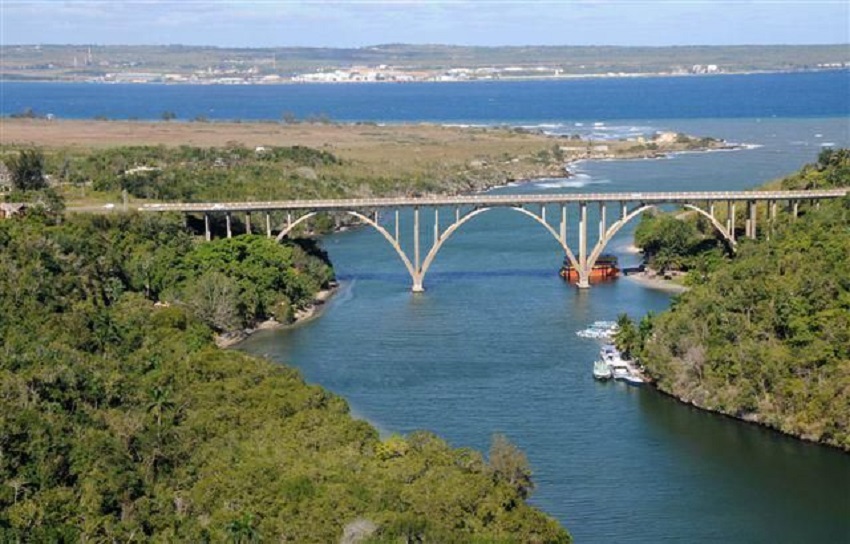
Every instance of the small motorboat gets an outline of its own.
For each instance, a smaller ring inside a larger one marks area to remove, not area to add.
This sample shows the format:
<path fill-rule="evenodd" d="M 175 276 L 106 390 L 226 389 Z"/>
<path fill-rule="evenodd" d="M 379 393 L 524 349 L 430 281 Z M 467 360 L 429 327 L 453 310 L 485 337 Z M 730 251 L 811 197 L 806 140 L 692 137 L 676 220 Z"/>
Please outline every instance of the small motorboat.
<path fill-rule="evenodd" d="M 641 386 L 645 384 L 646 380 L 632 373 L 628 373 L 620 379 L 624 380 L 628 385 L 637 386 Z"/>
<path fill-rule="evenodd" d="M 610 370 L 611 368 L 612 375 L 615 380 L 626 380 L 627 377 L 632 376 L 627 366 L 623 365 L 622 363 L 616 364 L 608 363 Z"/>
<path fill-rule="evenodd" d="M 612 373 L 611 369 L 607 363 L 601 360 L 594 361 L 593 371 L 593 375 L 595 379 L 600 380 L 607 380 L 612 378 Z"/>

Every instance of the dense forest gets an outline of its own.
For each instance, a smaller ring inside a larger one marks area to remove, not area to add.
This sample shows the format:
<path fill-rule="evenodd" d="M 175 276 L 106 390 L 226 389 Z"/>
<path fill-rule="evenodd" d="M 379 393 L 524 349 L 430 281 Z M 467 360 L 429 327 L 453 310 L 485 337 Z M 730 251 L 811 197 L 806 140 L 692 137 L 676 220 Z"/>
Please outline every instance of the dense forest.
<path fill-rule="evenodd" d="M 55 218 L 34 208 L 28 217 L 0 222 L 0 542 L 154 541 L 165 542 L 333 542 L 345 535 L 353 541 L 388 542 L 569 542 L 570 536 L 553 520 L 524 503 L 533 487 L 526 457 L 502 436 L 496 436 L 488 459 L 469 449 L 454 449 L 427 432 L 382 439 L 369 424 L 351 418 L 345 401 L 315 386 L 306 385 L 295 370 L 244 354 L 216 349 L 211 341 L 214 332 L 308 299 L 332 274 L 320 257 L 295 245 L 276 246 L 265 238 L 246 236 L 197 245 L 177 218 L 130 215 L 70 217 L 57 226 Z"/>
<path fill-rule="evenodd" d="M 668 311 L 642 321 L 639 328 L 623 320 L 626 325 L 618 340 L 622 347 L 639 356 L 660 390 L 700 407 L 760 423 L 797 436 L 850 450 L 850 197 L 820 205 L 805 205 L 796 221 L 789 214 L 781 214 L 769 235 L 754 241 L 741 240 L 734 258 L 723 260 L 688 292 L 679 296 Z M 786 189 L 802 189 L 850 186 L 850 150 L 823 150 L 817 162 L 774 184 Z"/>

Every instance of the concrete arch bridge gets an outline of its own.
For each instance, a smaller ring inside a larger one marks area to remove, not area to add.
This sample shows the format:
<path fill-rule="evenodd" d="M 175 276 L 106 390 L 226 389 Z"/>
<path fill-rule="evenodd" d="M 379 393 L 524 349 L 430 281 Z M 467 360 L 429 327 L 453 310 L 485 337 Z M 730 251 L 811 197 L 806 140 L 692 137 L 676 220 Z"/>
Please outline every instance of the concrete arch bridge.
<path fill-rule="evenodd" d="M 225 214 L 227 236 L 232 237 L 232 214 L 244 214 L 246 231 L 252 233 L 252 216 L 256 214 L 265 216 L 265 235 L 282 240 L 297 227 L 320 213 L 331 212 L 354 216 L 380 233 L 396 252 L 410 275 L 413 292 L 423 291 L 426 274 L 443 245 L 465 224 L 480 215 L 495 209 L 509 209 L 528 217 L 543 227 L 558 243 L 567 259 L 579 274 L 578 287 L 589 287 L 590 271 L 612 238 L 630 221 L 650 209 L 663 205 L 676 205 L 704 216 L 733 249 L 737 243 L 736 215 L 739 208 L 744 210 L 743 236 L 756 239 L 760 204 L 763 218 L 769 226 L 776 218 L 781 203 L 795 219 L 802 203 L 818 206 L 821 200 L 843 198 L 850 188 L 815 191 L 653 192 L 569 194 L 479 195 L 437 197 L 202 203 L 178 203 L 146 204 L 139 209 L 143 212 L 173 212 L 204 215 L 206 240 L 211 239 L 210 214 Z M 411 252 L 403 249 L 400 214 L 401 209 L 412 209 L 412 229 Z M 578 251 L 568 244 L 568 219 L 573 213 L 578 217 Z M 429 219 L 433 235 L 430 246 L 423 246 L 423 226 Z M 285 212 L 286 221 L 273 230 L 271 212 Z M 588 207 L 598 209 L 595 228 L 590 226 Z M 595 243 L 590 245 L 588 232 L 595 234 Z"/>

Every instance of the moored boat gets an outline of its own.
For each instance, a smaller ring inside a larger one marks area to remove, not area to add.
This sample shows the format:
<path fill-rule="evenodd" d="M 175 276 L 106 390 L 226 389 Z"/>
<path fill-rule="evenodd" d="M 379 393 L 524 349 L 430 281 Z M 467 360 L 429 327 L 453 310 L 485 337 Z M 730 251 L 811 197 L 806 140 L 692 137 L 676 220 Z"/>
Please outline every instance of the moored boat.
<path fill-rule="evenodd" d="M 631 374 L 628 367 L 625 364 L 609 363 L 609 366 L 611 370 L 613 379 L 618 380 L 625 381 Z"/>
<path fill-rule="evenodd" d="M 640 377 L 630 372 L 622 377 L 622 381 L 624 381 L 628 384 L 634 386 L 642 386 L 647 381 Z"/>
<path fill-rule="evenodd" d="M 590 271 L 588 281 L 597 281 L 611 279 L 615 278 L 619 274 L 618 261 L 616 255 L 606 254 L 602 254 L 597 259 Z M 568 258 L 565 258 L 559 273 L 562 278 L 569 282 L 579 282 L 579 271 L 574 267 Z"/>
<path fill-rule="evenodd" d="M 614 345 L 606 344 L 601 347 L 600 352 L 600 360 L 594 361 L 594 376 L 598 379 L 607 379 L 611 378 L 625 382 L 630 385 L 637 386 L 643 385 L 647 381 L 642 375 L 640 368 L 632 361 L 623 359 L 621 353 Z"/>
<path fill-rule="evenodd" d="M 619 328 L 616 322 L 612 321 L 601 321 L 594 321 L 591 325 L 584 329 L 577 331 L 575 335 L 585 338 L 609 340 L 617 332 Z"/>
<path fill-rule="evenodd" d="M 611 369 L 606 362 L 601 360 L 594 361 L 593 371 L 593 375 L 595 379 L 600 380 L 606 380 L 611 379 L 612 375 Z"/>

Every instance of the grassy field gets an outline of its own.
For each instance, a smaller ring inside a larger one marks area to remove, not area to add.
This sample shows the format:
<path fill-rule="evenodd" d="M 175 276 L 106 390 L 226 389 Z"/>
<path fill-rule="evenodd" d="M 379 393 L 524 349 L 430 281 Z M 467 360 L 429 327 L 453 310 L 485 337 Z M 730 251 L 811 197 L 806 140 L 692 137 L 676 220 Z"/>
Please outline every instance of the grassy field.
<path fill-rule="evenodd" d="M 158 171 L 153 190 L 130 190 L 131 197 L 153 200 L 233 200 L 387 196 L 468 193 L 518 180 L 569 175 L 565 169 L 575 159 L 649 157 L 675 151 L 726 146 L 724 141 L 668 134 L 653 141 L 624 140 L 606 142 L 600 146 L 592 142 L 504 127 L 451 127 L 428 124 L 405 125 L 245 122 L 159 122 L 22 119 L 0 118 L 0 158 L 24 148 L 40 148 L 46 156 L 46 170 L 72 207 L 90 207 L 119 201 L 121 186 L 128 186 L 128 173 L 141 167 Z M 304 147 L 307 153 L 295 158 L 288 150 Z"/>

